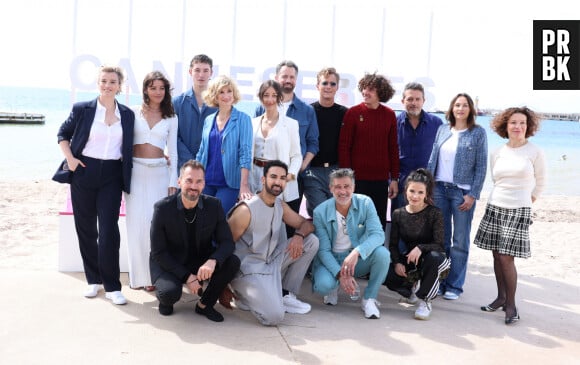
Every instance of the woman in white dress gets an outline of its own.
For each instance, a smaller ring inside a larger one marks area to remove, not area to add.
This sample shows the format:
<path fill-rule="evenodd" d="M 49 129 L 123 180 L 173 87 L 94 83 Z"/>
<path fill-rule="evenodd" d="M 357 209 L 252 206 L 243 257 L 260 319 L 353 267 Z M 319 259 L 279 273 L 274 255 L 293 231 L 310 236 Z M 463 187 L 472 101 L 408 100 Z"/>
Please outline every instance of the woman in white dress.
<path fill-rule="evenodd" d="M 150 240 L 150 227 L 154 204 L 162 198 L 175 193 L 177 189 L 177 129 L 178 121 L 172 104 L 170 92 L 170 84 L 167 78 L 159 71 L 153 71 L 145 76 L 143 83 L 143 105 L 132 108 L 135 114 L 135 120 L 133 154 L 133 164 L 131 184 L 131 194 L 125 194 L 130 287 L 134 289 L 156 290 L 152 285 L 149 268 Z M 166 147 L 169 157 L 169 161 L 164 157 Z"/>
<path fill-rule="evenodd" d="M 252 119 L 253 133 L 253 161 L 250 182 L 252 192 L 256 193 L 262 190 L 262 184 L 263 168 L 268 160 L 280 160 L 288 165 L 287 183 L 283 195 L 283 201 L 288 202 L 299 199 L 297 178 L 301 165 L 302 159 L 297 121 L 280 113 L 278 108 L 283 97 L 281 88 L 279 83 L 273 80 L 268 80 L 261 85 L 258 94 L 259 99 L 265 110 L 264 114 Z"/>

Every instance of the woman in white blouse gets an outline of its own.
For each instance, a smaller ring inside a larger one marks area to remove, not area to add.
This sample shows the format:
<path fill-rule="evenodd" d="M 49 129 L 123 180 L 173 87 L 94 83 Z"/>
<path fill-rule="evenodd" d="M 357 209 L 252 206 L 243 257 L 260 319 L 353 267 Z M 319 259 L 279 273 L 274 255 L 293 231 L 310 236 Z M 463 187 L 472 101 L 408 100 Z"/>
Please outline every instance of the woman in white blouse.
<path fill-rule="evenodd" d="M 283 195 L 284 202 L 290 202 L 299 198 L 297 178 L 302 161 L 297 121 L 279 112 L 279 106 L 283 97 L 281 88 L 279 83 L 273 80 L 267 80 L 259 87 L 258 97 L 265 110 L 264 114 L 252 119 L 253 133 L 253 161 L 250 182 L 252 192 L 256 193 L 262 190 L 262 184 L 263 168 L 268 160 L 280 160 L 288 165 L 287 183 Z"/>
<path fill-rule="evenodd" d="M 122 69 L 114 66 L 102 66 L 99 71 L 98 80 L 99 97 L 90 101 L 75 103 L 67 120 L 61 126 L 58 132 L 58 142 L 66 160 L 66 169 L 72 171 L 72 175 L 70 185 L 75 224 L 83 265 L 88 286 L 83 295 L 88 298 L 96 297 L 99 291 L 104 288 L 106 298 L 119 306 L 127 303 L 121 292 L 121 283 L 119 279 L 119 258 L 120 236 L 118 223 L 122 192 L 130 193 L 131 181 L 131 155 L 133 142 L 134 114 L 132 110 L 116 101 L 115 96 L 121 92 L 124 76 Z"/>
<path fill-rule="evenodd" d="M 515 296 L 517 285 L 517 272 L 514 261 L 514 257 L 525 258 L 530 257 L 529 227 L 532 222 L 531 215 L 531 205 L 539 196 L 545 187 L 545 160 L 543 151 L 527 139 L 535 134 L 539 126 L 539 117 L 527 107 L 514 107 L 507 109 L 495 117 L 491 124 L 492 128 L 500 137 L 508 139 L 507 143 L 494 151 L 490 157 L 490 166 L 494 185 L 476 236 L 474 242 L 478 247 L 492 251 L 493 264 L 497 287 L 497 296 L 490 304 L 480 307 L 483 312 L 494 312 L 501 307 L 505 312 L 505 325 L 515 324 L 520 318 L 515 301 Z"/>
<path fill-rule="evenodd" d="M 135 115 L 135 120 L 133 150 L 133 165 L 131 185 L 131 194 L 125 194 L 130 288 L 154 291 L 151 281 L 149 266 L 150 240 L 150 227 L 154 204 L 162 198 L 175 193 L 177 189 L 177 129 L 178 121 L 172 104 L 170 92 L 170 84 L 167 78 L 159 71 L 153 71 L 145 76 L 143 83 L 143 104 L 133 108 Z M 164 152 L 166 148 L 169 156 L 169 163 L 165 157 Z"/>

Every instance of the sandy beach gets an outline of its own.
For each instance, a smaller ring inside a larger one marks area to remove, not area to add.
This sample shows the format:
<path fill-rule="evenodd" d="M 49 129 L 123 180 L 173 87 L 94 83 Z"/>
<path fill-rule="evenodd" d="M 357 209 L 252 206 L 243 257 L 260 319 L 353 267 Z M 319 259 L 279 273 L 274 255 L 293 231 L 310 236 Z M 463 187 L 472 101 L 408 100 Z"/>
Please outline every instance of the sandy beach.
<path fill-rule="evenodd" d="M 341 293 L 338 307 L 324 306 L 320 297 L 311 293 L 309 280 L 304 281 L 302 297 L 312 304 L 314 310 L 306 316 L 288 315 L 283 324 L 273 328 L 260 327 L 250 314 L 239 310 L 229 311 L 217 306 L 227 319 L 223 324 L 214 324 L 194 314 L 191 303 L 195 298 L 186 294 L 173 316 L 166 318 L 157 315 L 155 295 L 128 289 L 126 274 L 122 276 L 123 290 L 129 301 L 128 306 L 113 306 L 101 296 L 90 301 L 81 296 L 85 283 L 83 273 L 58 273 L 59 211 L 63 208 L 68 187 L 48 180 L 0 182 L 0 274 L 3 290 L 0 312 L 0 357 L 3 363 L 119 364 L 212 359 L 212 363 L 277 363 L 327 364 L 382 363 L 389 360 L 447 362 L 534 364 L 539 363 L 574 364 L 580 356 L 580 206 L 580 197 L 543 196 L 534 204 L 531 231 L 532 258 L 515 260 L 519 275 L 517 299 L 522 320 L 510 328 L 503 324 L 503 313 L 482 313 L 478 307 L 495 299 L 495 285 L 490 252 L 472 246 L 465 292 L 458 301 L 435 300 L 432 319 L 424 322 L 411 319 L 414 309 L 399 304 L 397 295 L 383 287 L 380 293 L 381 319 L 376 321 L 365 320 L 358 306 Z M 472 230 L 474 236 L 485 207 L 485 197 L 478 204 Z"/>

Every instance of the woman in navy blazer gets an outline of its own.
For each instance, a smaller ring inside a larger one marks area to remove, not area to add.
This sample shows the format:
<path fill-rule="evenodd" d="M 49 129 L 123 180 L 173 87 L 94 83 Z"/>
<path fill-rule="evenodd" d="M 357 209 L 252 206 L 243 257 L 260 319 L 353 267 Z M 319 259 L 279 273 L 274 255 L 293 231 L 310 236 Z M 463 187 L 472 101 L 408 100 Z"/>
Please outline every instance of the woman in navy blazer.
<path fill-rule="evenodd" d="M 124 75 L 120 67 L 102 66 L 99 72 L 98 79 L 99 96 L 92 101 L 75 103 L 68 118 L 58 130 L 58 142 L 65 157 L 69 169 L 73 171 L 71 185 L 71 195 L 75 225 L 86 278 L 88 287 L 84 295 L 90 298 L 96 296 L 100 288 L 104 286 L 106 297 L 116 304 L 125 304 L 126 301 L 121 292 L 119 261 L 120 236 L 118 222 L 122 191 L 130 192 L 134 118 L 134 113 L 127 107 L 118 103 L 114 97 L 121 91 Z"/>
<path fill-rule="evenodd" d="M 242 98 L 234 81 L 226 76 L 220 76 L 211 82 L 203 97 L 206 104 L 211 107 L 218 107 L 218 111 L 210 115 L 205 119 L 200 147 L 196 158 L 204 167 L 206 171 L 205 175 L 206 183 L 203 193 L 220 199 L 224 210 L 226 214 L 234 205 L 238 199 L 244 200 L 252 197 L 249 185 L 249 173 L 251 168 L 252 142 L 253 137 L 251 120 L 249 116 L 233 107 Z"/>

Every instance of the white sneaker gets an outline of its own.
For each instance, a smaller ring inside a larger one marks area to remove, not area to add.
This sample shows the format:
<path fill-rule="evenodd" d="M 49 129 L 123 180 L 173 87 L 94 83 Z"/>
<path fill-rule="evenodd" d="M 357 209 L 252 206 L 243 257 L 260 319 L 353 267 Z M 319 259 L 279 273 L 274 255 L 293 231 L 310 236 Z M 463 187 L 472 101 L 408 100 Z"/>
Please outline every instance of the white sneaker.
<path fill-rule="evenodd" d="M 459 295 L 455 293 L 450 291 L 446 291 L 443 296 L 444 299 L 449 300 L 455 300 L 459 299 Z"/>
<path fill-rule="evenodd" d="M 327 296 L 326 294 L 323 299 L 323 303 L 327 305 L 337 305 L 338 299 L 338 287 L 336 287 L 336 288 L 329 292 Z"/>
<path fill-rule="evenodd" d="M 432 306 L 430 301 L 421 301 L 419 305 L 419 306 L 415 312 L 414 318 L 416 319 L 423 320 L 428 320 L 430 316 L 430 314 L 432 310 Z"/>
<path fill-rule="evenodd" d="M 106 292 L 105 298 L 111 300 L 114 304 L 119 305 L 123 305 L 127 303 L 127 302 L 121 291 L 115 291 L 111 292 Z"/>
<path fill-rule="evenodd" d="M 381 304 L 377 300 L 373 298 L 368 298 L 370 299 L 362 299 L 361 304 L 361 308 L 364 312 L 365 314 L 365 318 L 370 319 L 376 319 L 380 318 L 380 313 L 378 308 Z"/>
<path fill-rule="evenodd" d="M 84 296 L 88 298 L 93 298 L 97 296 L 99 290 L 102 289 L 102 285 L 100 284 L 89 284 L 86 289 L 84 293 Z"/>
<path fill-rule="evenodd" d="M 312 309 L 310 305 L 301 301 L 296 298 L 295 294 L 289 293 L 283 297 L 283 301 L 285 312 L 289 313 L 300 314 L 304 314 L 308 313 Z"/>

